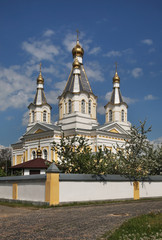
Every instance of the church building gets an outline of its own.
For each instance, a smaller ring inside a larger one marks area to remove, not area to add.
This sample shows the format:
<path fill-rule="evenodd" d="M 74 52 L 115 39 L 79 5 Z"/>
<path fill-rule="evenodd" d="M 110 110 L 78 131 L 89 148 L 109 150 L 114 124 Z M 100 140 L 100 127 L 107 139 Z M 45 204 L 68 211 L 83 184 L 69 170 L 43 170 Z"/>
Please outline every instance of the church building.
<path fill-rule="evenodd" d="M 25 133 L 18 142 L 12 145 L 13 153 L 12 162 L 12 166 L 23 163 L 36 158 L 38 143 L 40 144 L 40 148 L 42 152 L 42 158 L 49 161 L 57 161 L 57 152 L 53 151 L 52 146 L 53 141 L 58 142 L 60 141 L 62 135 L 67 136 L 82 136 L 86 138 L 93 152 L 97 151 L 98 147 L 107 148 L 114 152 L 117 144 L 122 147 L 125 137 L 126 139 L 131 125 L 127 120 L 127 112 L 128 106 L 123 100 L 120 90 L 120 79 L 117 72 L 117 67 L 113 79 L 113 87 L 110 101 L 105 106 L 105 123 L 101 126 L 97 120 L 97 97 L 92 90 L 84 68 L 83 61 L 84 50 L 80 44 L 77 36 L 77 41 L 75 46 L 72 50 L 73 59 L 72 68 L 64 89 L 62 93 L 58 98 L 59 102 L 59 118 L 56 124 L 51 122 L 51 107 L 48 103 L 48 95 L 46 99 L 44 91 L 44 86 L 45 82 L 42 75 L 41 68 L 37 81 L 37 87 L 34 101 L 28 106 L 29 112 L 29 122 Z"/>

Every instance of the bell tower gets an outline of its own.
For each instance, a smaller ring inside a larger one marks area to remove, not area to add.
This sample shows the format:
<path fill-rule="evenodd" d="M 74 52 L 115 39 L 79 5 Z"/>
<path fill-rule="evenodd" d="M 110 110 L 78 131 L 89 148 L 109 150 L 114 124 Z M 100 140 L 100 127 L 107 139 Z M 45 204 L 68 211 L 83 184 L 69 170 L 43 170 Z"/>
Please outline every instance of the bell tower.
<path fill-rule="evenodd" d="M 130 128 L 130 124 L 127 120 L 127 112 L 128 106 L 123 100 L 122 95 L 120 89 L 120 79 L 117 72 L 117 62 L 116 64 L 116 69 L 115 74 L 113 78 L 113 88 L 110 100 L 105 106 L 105 123 L 109 123 L 116 122 L 120 125 L 126 130 L 127 130 Z"/>
<path fill-rule="evenodd" d="M 32 103 L 28 106 L 29 110 L 29 123 L 27 129 L 28 130 L 35 124 L 39 122 L 50 124 L 51 122 L 51 107 L 47 102 L 44 91 L 44 80 L 42 76 L 41 69 L 41 62 L 40 64 L 40 71 L 39 75 L 37 79 L 37 89 L 35 97 L 33 103 Z"/>
<path fill-rule="evenodd" d="M 77 39 L 75 47 L 72 49 L 73 61 L 72 68 L 70 74 L 63 92 L 61 96 L 59 96 L 59 119 L 58 123 L 62 128 L 62 130 L 75 129 L 92 129 L 93 126 L 97 126 L 98 124 L 96 117 L 97 97 L 93 93 L 88 79 L 83 65 L 83 59 L 84 51 L 79 42 L 78 31 L 77 32 Z"/>

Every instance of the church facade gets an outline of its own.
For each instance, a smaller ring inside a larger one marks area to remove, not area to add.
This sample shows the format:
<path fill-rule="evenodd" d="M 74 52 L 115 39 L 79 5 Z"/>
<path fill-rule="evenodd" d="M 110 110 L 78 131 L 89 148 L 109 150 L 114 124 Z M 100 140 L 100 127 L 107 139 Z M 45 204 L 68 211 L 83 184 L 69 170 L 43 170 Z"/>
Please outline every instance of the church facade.
<path fill-rule="evenodd" d="M 36 155 L 39 142 L 42 153 L 42 158 L 51 161 L 58 161 L 57 152 L 52 150 L 52 141 L 59 142 L 63 134 L 66 136 L 82 136 L 86 138 L 93 152 L 97 151 L 98 147 L 107 148 L 114 152 L 117 145 L 122 147 L 125 137 L 126 139 L 131 125 L 127 119 L 127 112 L 128 106 L 123 100 L 120 90 L 120 79 L 116 70 L 113 79 L 113 88 L 110 100 L 105 106 L 105 122 L 103 125 L 99 125 L 97 118 L 97 96 L 93 93 L 84 68 L 83 59 L 84 51 L 79 42 L 78 37 L 77 39 L 76 45 L 72 50 L 73 59 L 72 68 L 64 90 L 58 99 L 59 101 L 59 118 L 57 123 L 53 124 L 51 121 L 51 106 L 49 105 L 44 92 L 44 80 L 42 76 L 41 69 L 37 80 L 37 88 L 35 97 L 33 102 L 28 106 L 29 110 L 29 121 L 26 132 L 17 143 L 11 145 L 13 150 L 12 165 L 16 165 L 36 158 Z"/>

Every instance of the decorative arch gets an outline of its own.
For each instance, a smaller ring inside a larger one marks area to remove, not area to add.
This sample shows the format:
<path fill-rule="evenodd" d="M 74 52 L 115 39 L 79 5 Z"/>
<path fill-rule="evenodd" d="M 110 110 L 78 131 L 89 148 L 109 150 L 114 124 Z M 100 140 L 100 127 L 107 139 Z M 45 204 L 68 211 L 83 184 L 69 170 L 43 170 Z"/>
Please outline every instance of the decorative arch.
<path fill-rule="evenodd" d="M 34 149 L 32 152 L 32 159 L 35 159 L 36 157 L 36 151 Z"/>
<path fill-rule="evenodd" d="M 70 98 L 68 101 L 68 112 L 69 114 L 72 113 L 72 102 Z"/>
<path fill-rule="evenodd" d="M 48 157 L 48 153 L 47 149 L 44 149 L 43 152 L 43 157 L 46 161 Z"/>
<path fill-rule="evenodd" d="M 92 101 L 93 100 L 89 99 L 88 104 L 88 113 L 91 114 L 92 112 Z"/>
<path fill-rule="evenodd" d="M 121 112 L 121 121 L 124 122 L 125 120 L 125 116 L 124 115 L 125 113 L 123 109 Z"/>
<path fill-rule="evenodd" d="M 47 111 L 45 109 L 43 112 L 43 122 L 47 122 Z"/>
<path fill-rule="evenodd" d="M 86 100 L 82 99 L 81 104 L 81 113 L 85 113 L 85 101 Z"/>
<path fill-rule="evenodd" d="M 31 114 L 31 122 L 33 123 L 35 119 L 35 114 L 34 109 Z"/>
<path fill-rule="evenodd" d="M 112 110 L 110 108 L 109 113 L 109 122 L 112 122 Z"/>

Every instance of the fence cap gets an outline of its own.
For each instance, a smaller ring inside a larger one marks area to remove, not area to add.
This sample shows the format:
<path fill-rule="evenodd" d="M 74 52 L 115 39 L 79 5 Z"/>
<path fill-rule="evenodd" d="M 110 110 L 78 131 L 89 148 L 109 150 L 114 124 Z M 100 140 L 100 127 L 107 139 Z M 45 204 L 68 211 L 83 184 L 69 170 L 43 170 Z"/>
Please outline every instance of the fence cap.
<path fill-rule="evenodd" d="M 46 172 L 47 173 L 60 173 L 60 171 L 54 162 L 49 166 L 49 167 Z"/>

